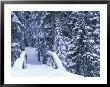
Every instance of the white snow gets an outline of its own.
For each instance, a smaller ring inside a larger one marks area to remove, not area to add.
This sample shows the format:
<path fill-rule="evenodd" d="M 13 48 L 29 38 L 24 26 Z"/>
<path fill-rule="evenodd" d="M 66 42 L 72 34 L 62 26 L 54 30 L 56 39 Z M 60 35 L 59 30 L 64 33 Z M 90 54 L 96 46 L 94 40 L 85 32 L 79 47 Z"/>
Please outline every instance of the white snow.
<path fill-rule="evenodd" d="M 100 30 L 99 32 L 99 29 L 97 29 L 92 33 L 97 34 L 99 34 Z"/>
<path fill-rule="evenodd" d="M 83 42 L 87 42 L 87 40 L 83 40 Z"/>
<path fill-rule="evenodd" d="M 16 69 L 12 69 L 12 76 L 17 77 L 23 77 L 21 76 L 26 77 L 57 77 L 61 76 L 62 78 L 62 76 L 67 77 L 84 77 L 82 76 L 76 75 L 60 69 L 54 69 L 50 66 L 44 65 L 35 65 L 27 64 L 27 67 L 29 68 L 18 70 Z"/>
<path fill-rule="evenodd" d="M 76 40 L 80 38 L 79 34 L 76 38 Z"/>
<path fill-rule="evenodd" d="M 84 77 L 82 76 L 76 75 L 65 70 L 65 69 L 62 64 L 61 60 L 60 60 L 55 52 L 48 51 L 48 54 L 52 55 L 54 59 L 58 66 L 58 69 L 54 69 L 53 67 L 42 64 L 40 65 L 36 65 L 26 64 L 27 68 L 23 69 L 22 66 L 23 62 L 25 57 L 24 58 L 26 51 L 22 51 L 21 56 L 20 54 L 20 58 L 17 59 L 12 69 L 12 76 L 17 77 L 57 77 L 61 76 L 68 77 Z M 33 52 L 32 49 L 34 50 L 36 49 L 32 48 L 29 50 L 32 51 L 30 54 Z M 28 49 L 27 47 L 26 49 Z M 32 56 L 31 54 L 30 56 Z"/>
<path fill-rule="evenodd" d="M 68 50 L 70 50 L 70 48 L 74 48 L 76 46 L 73 44 L 69 44 L 68 46 Z"/>
<path fill-rule="evenodd" d="M 93 19 L 98 19 L 98 17 L 93 17 Z"/>
<path fill-rule="evenodd" d="M 16 46 L 16 45 L 20 46 L 20 44 L 18 43 L 11 43 L 11 46 Z"/>
<path fill-rule="evenodd" d="M 91 29 L 91 27 L 89 26 L 85 26 L 85 29 Z"/>
<path fill-rule="evenodd" d="M 91 55 L 98 57 L 100 57 L 96 54 L 94 53 Z"/>
<path fill-rule="evenodd" d="M 60 60 L 55 52 L 48 51 L 49 54 L 53 56 L 54 59 L 57 64 L 59 69 L 64 70 L 66 69 L 64 68 L 62 63 L 61 60 Z"/>
<path fill-rule="evenodd" d="M 75 63 L 71 61 L 70 61 L 68 65 L 68 67 L 75 65 L 77 64 Z"/>
<path fill-rule="evenodd" d="M 70 51 L 66 53 L 68 54 L 72 54 L 77 51 Z"/>
<path fill-rule="evenodd" d="M 14 64 L 13 69 L 17 70 L 21 70 L 22 68 L 23 63 L 25 60 L 25 53 L 27 52 L 23 51 L 22 52 L 20 56 L 21 57 L 17 59 Z"/>
<path fill-rule="evenodd" d="M 94 43 L 94 40 L 90 39 L 92 40 L 89 40 L 90 43 Z"/>

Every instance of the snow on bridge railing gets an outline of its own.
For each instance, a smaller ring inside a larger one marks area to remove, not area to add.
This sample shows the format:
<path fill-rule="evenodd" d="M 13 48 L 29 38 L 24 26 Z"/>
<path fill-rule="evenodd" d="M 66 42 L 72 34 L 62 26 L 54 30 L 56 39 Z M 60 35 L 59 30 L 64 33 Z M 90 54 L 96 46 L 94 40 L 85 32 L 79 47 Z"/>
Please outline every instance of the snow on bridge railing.
<path fill-rule="evenodd" d="M 26 58 L 26 52 L 24 51 L 22 51 L 21 55 L 20 53 L 20 58 L 17 59 L 14 64 L 13 68 L 18 69 L 16 70 L 21 69 L 19 70 L 27 68 L 26 63 L 27 59 Z"/>
<path fill-rule="evenodd" d="M 47 54 L 50 54 L 52 56 L 56 63 L 58 67 L 58 69 L 65 70 L 66 70 L 63 65 L 61 61 L 55 52 L 48 51 Z"/>

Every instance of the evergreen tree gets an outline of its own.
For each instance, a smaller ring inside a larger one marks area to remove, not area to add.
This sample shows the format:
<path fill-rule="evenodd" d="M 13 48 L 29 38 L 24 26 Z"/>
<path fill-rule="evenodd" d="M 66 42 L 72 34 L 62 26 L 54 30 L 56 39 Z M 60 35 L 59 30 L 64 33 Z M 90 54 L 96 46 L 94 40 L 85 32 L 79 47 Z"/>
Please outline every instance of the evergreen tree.
<path fill-rule="evenodd" d="M 35 47 L 38 52 L 38 57 L 39 61 L 43 61 L 45 64 L 53 66 L 55 68 L 57 68 L 57 66 L 55 63 L 55 62 L 51 56 L 47 54 L 46 55 L 47 51 L 52 51 L 56 52 L 62 62 L 64 66 L 69 72 L 81 75 L 86 77 L 88 76 L 89 77 L 100 76 L 100 12 L 98 11 L 13 11 L 11 14 L 11 39 L 11 43 L 16 43 L 20 44 L 21 50 L 25 50 L 25 47 Z M 14 52 L 13 54 L 12 52 L 12 56 L 15 56 Z"/>

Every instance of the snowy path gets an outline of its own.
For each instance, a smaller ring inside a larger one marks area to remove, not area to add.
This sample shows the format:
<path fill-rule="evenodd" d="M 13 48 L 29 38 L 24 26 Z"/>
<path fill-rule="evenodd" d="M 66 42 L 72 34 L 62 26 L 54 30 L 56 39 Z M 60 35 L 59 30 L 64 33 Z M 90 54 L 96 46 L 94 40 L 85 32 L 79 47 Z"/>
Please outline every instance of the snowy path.
<path fill-rule="evenodd" d="M 27 60 L 28 64 L 27 65 L 26 63 L 27 67 L 28 68 L 22 69 L 22 65 L 24 60 L 25 51 L 22 52 L 22 53 L 15 63 L 13 68 L 12 69 L 12 76 L 16 77 L 16 76 L 20 77 L 21 76 L 27 77 L 31 76 L 38 77 L 57 77 L 61 76 L 68 77 L 81 77 L 83 76 L 76 75 L 72 73 L 70 73 L 64 69 L 63 65 L 62 65 L 61 61 L 58 57 L 56 53 L 49 51 L 47 52 L 54 57 L 54 59 L 56 62 L 58 66 L 58 69 L 54 69 L 53 67 L 41 64 L 39 61 L 38 63 L 37 54 L 35 51 L 35 48 L 29 47 L 27 47 L 26 50 L 27 56 Z"/>
<path fill-rule="evenodd" d="M 42 63 L 38 61 L 37 54 L 36 50 L 35 52 L 36 48 L 30 47 L 26 47 L 25 50 L 27 54 L 27 64 L 36 65 L 41 65 Z"/>
<path fill-rule="evenodd" d="M 43 65 L 34 65 L 28 64 L 27 67 L 29 68 L 18 70 L 12 69 L 12 76 L 17 77 L 23 77 L 21 76 L 26 77 L 63 77 L 61 76 L 66 77 L 81 77 L 83 76 L 76 75 L 60 69 L 55 69 L 49 66 Z"/>

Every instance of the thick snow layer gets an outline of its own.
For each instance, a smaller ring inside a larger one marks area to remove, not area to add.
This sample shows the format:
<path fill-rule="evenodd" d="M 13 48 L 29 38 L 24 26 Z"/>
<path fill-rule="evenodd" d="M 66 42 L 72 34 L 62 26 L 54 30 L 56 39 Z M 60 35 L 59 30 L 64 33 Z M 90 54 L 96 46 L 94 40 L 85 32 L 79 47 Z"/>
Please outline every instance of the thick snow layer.
<path fill-rule="evenodd" d="M 76 75 L 72 73 L 70 73 L 67 71 L 65 69 L 62 64 L 61 60 L 60 60 L 55 52 L 48 51 L 49 54 L 53 56 L 54 59 L 58 66 L 58 69 L 55 69 L 50 66 L 45 65 L 41 64 L 43 65 L 40 65 L 36 64 L 38 65 L 26 64 L 27 68 L 25 69 L 22 68 L 23 62 L 25 59 L 24 60 L 25 56 L 24 58 L 26 52 L 27 52 L 31 52 L 26 54 L 31 54 L 26 56 L 30 56 L 32 59 L 34 56 L 33 57 L 34 53 L 32 56 L 32 52 L 36 53 L 35 52 L 35 49 L 34 48 L 27 48 L 25 49 L 29 51 L 22 51 L 21 56 L 20 54 L 20 58 L 17 59 L 12 69 L 12 76 L 16 77 L 17 76 L 19 77 L 22 76 L 26 77 L 25 76 L 27 77 L 31 76 L 38 77 L 57 77 L 62 76 L 67 77 L 65 76 L 69 77 L 67 76 L 72 77 L 82 77 L 77 75 Z M 30 49 L 30 51 L 28 50 Z"/>
<path fill-rule="evenodd" d="M 27 52 L 23 51 L 22 52 L 20 56 L 21 57 L 17 59 L 14 64 L 13 69 L 20 70 L 22 69 L 22 66 L 25 59 L 25 53 Z"/>
<path fill-rule="evenodd" d="M 52 55 L 55 61 L 58 66 L 59 69 L 64 70 L 66 69 L 64 68 L 62 63 L 61 60 L 60 60 L 55 52 L 48 51 L 49 54 Z"/>
<path fill-rule="evenodd" d="M 76 75 L 60 69 L 54 69 L 50 66 L 44 65 L 35 65 L 27 64 L 27 68 L 25 69 L 17 70 L 19 69 L 12 69 L 12 76 L 16 77 L 17 76 L 19 77 L 22 76 L 26 77 L 24 76 L 29 77 L 27 76 L 31 77 L 29 76 L 40 77 L 58 77 L 56 76 L 60 77 L 58 76 L 71 77 L 81 77 L 83 76 Z"/>

